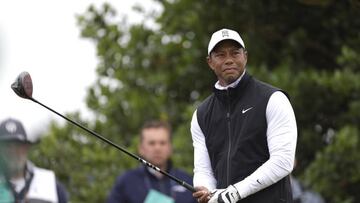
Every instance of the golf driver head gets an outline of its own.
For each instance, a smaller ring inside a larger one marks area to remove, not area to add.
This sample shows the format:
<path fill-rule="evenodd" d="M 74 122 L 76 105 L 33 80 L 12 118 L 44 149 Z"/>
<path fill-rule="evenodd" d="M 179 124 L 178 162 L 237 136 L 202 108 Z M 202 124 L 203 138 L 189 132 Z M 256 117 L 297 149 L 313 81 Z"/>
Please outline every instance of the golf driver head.
<path fill-rule="evenodd" d="M 32 80 L 29 73 L 25 71 L 24 71 L 17 77 L 15 81 L 11 86 L 11 87 L 15 93 L 19 96 L 23 98 L 28 99 L 32 98 L 33 88 Z"/>

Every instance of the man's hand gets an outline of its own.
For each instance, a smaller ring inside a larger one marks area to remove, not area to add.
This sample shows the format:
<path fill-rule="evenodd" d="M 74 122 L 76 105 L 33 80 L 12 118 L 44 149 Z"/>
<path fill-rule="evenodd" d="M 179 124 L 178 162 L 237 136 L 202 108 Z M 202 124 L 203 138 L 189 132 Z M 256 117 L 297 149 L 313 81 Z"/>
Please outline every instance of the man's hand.
<path fill-rule="evenodd" d="M 193 193 L 193 197 L 197 199 L 196 200 L 200 203 L 207 203 L 211 197 L 210 194 L 209 190 L 205 187 L 201 186 L 197 186 L 199 187 L 195 187 L 196 192 Z"/>
<path fill-rule="evenodd" d="M 236 188 L 232 185 L 229 186 L 229 187 L 224 190 L 225 189 L 216 190 L 216 191 L 212 196 L 208 203 L 235 203 L 241 199 L 241 198 Z"/>

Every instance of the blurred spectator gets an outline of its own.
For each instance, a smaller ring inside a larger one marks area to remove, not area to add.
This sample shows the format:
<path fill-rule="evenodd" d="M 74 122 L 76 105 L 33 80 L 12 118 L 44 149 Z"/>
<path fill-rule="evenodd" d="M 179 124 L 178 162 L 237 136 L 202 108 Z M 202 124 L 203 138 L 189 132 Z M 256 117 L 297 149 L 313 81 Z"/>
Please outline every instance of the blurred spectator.
<path fill-rule="evenodd" d="M 324 199 L 322 198 L 320 194 L 319 194 L 307 187 L 303 184 L 297 179 L 292 175 L 290 177 L 292 191 L 294 203 L 325 203 Z M 294 168 L 294 170 L 297 164 L 297 159 L 295 159 Z"/>
<path fill-rule="evenodd" d="M 293 194 L 293 197 L 294 203 L 325 203 L 324 199 L 321 196 L 321 195 L 307 188 L 300 182 L 295 177 L 291 176 L 291 186 Z"/>
<path fill-rule="evenodd" d="M 21 122 L 11 118 L 3 121 L 0 125 L 0 164 L 1 168 L 0 172 L 0 202 L 13 203 L 11 202 L 22 203 L 67 203 L 67 196 L 65 188 L 56 180 L 55 173 L 49 170 L 36 167 L 28 160 L 28 154 L 29 150 L 35 143 L 29 140 L 26 132 Z"/>
<path fill-rule="evenodd" d="M 160 173 L 143 165 L 135 169 L 130 170 L 118 177 L 114 186 L 108 198 L 108 203 L 189 203 L 194 203 L 197 201 L 192 197 L 192 193 L 182 186 L 171 180 Z M 141 157 L 158 167 L 162 170 L 192 185 L 192 177 L 180 170 L 173 168 L 170 159 L 172 153 L 171 134 L 171 130 L 168 123 L 160 121 L 152 121 L 145 123 L 140 132 L 140 143 L 138 147 L 139 153 Z"/>

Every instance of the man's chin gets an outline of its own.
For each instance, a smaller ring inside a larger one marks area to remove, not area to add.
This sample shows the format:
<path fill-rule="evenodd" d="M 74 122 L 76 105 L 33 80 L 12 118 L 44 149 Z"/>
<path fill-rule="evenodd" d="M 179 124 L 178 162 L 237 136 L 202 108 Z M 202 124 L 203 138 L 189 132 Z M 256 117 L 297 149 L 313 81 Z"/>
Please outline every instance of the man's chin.
<path fill-rule="evenodd" d="M 239 77 L 240 76 L 233 75 L 232 76 L 228 76 L 225 81 L 226 81 L 227 85 L 228 85 L 236 81 Z"/>
<path fill-rule="evenodd" d="M 151 161 L 149 160 L 150 163 L 158 167 L 163 167 L 161 166 L 165 163 L 161 160 L 153 160 Z"/>
<path fill-rule="evenodd" d="M 25 168 L 26 167 L 20 166 L 5 166 L 5 173 L 6 173 L 11 176 L 15 176 L 19 174 L 22 174 L 24 172 Z"/>

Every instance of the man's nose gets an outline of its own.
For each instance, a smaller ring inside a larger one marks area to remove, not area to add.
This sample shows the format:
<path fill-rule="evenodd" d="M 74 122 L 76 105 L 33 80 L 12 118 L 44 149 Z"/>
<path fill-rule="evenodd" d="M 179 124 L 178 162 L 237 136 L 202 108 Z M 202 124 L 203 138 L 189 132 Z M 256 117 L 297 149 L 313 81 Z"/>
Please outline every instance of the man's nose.
<path fill-rule="evenodd" d="M 154 147 L 154 149 L 158 150 L 161 149 L 161 145 L 159 144 L 155 144 Z"/>
<path fill-rule="evenodd" d="M 228 53 L 226 56 L 225 63 L 226 65 L 230 65 L 234 63 L 233 59 Z"/>

